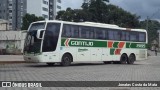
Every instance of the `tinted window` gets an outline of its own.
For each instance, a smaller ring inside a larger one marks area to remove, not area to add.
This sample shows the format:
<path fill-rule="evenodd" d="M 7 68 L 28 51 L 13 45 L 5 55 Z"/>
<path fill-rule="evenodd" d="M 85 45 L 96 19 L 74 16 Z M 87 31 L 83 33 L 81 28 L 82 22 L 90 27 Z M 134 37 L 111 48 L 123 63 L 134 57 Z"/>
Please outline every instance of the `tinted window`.
<path fill-rule="evenodd" d="M 79 38 L 79 31 L 78 26 L 71 25 L 71 37 L 74 38 Z"/>
<path fill-rule="evenodd" d="M 33 23 L 35 24 L 31 24 L 33 25 L 31 26 L 29 31 L 32 31 L 40 29 L 44 29 L 45 27 L 45 23 Z"/>
<path fill-rule="evenodd" d="M 63 26 L 62 37 L 73 38 L 78 38 L 79 36 L 79 31 L 78 26 L 74 25 L 67 25 L 67 24 Z"/>
<path fill-rule="evenodd" d="M 80 33 L 80 37 L 86 39 L 90 39 L 91 37 L 90 35 L 91 31 L 90 33 L 90 28 L 88 27 L 79 27 Z"/>
<path fill-rule="evenodd" d="M 110 40 L 120 40 L 120 32 L 117 30 L 118 31 L 114 30 L 109 30 L 108 32 L 109 36 L 108 34 Z"/>
<path fill-rule="evenodd" d="M 105 33 L 106 34 L 105 30 L 104 30 L 100 28 L 96 28 L 95 31 L 95 38 L 98 39 L 106 39 Z"/>
<path fill-rule="evenodd" d="M 129 41 L 130 40 L 130 36 L 129 32 L 125 31 L 118 31 L 121 32 L 120 36 L 122 41 Z"/>
<path fill-rule="evenodd" d="M 112 30 L 108 31 L 108 35 L 110 40 L 114 40 L 114 31 L 110 31 Z"/>
<path fill-rule="evenodd" d="M 45 33 L 43 45 L 43 50 L 42 48 L 43 52 L 54 51 L 56 50 L 58 39 L 60 28 L 60 24 L 56 23 L 48 23 Z"/>
<path fill-rule="evenodd" d="M 71 37 L 71 29 L 70 25 L 65 25 L 63 26 L 62 37 Z"/>
<path fill-rule="evenodd" d="M 139 42 L 145 42 L 146 40 L 146 38 L 145 33 L 139 33 Z"/>
<path fill-rule="evenodd" d="M 130 41 L 138 41 L 137 38 L 137 33 L 135 32 L 130 32 Z"/>
<path fill-rule="evenodd" d="M 130 40 L 130 36 L 129 32 L 126 32 L 126 41 L 129 41 Z"/>
<path fill-rule="evenodd" d="M 124 41 L 126 40 L 126 33 L 127 32 L 123 31 L 121 33 L 121 40 Z"/>
<path fill-rule="evenodd" d="M 113 40 L 120 40 L 120 31 L 116 30 L 115 29 L 114 34 L 115 39 Z"/>

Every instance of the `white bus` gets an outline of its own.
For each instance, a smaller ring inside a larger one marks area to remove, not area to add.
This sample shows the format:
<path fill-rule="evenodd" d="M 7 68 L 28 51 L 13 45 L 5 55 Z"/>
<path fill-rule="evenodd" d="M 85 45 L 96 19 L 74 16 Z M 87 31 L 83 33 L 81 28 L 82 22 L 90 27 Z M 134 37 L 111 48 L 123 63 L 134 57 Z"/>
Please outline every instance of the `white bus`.
<path fill-rule="evenodd" d="M 73 62 L 88 62 L 101 61 L 105 63 L 106 64 L 109 62 L 117 62 L 117 61 L 123 64 L 132 64 L 137 60 L 143 60 L 147 59 L 147 50 L 146 46 L 147 46 L 148 38 L 146 30 L 140 29 L 129 29 L 120 27 L 116 25 L 88 22 L 70 22 L 62 21 L 51 20 L 47 21 L 40 21 L 32 23 L 29 28 L 27 34 L 25 42 L 24 51 L 24 60 L 29 62 L 46 63 L 49 65 L 53 65 L 56 63 L 62 63 L 60 64 L 64 66 L 68 66 Z"/>

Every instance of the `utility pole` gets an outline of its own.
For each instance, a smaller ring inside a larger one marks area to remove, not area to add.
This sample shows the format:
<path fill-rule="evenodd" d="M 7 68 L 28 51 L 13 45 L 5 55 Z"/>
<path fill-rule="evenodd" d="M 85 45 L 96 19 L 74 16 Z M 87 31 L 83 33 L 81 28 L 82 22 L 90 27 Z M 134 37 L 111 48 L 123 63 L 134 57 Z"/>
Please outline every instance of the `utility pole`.
<path fill-rule="evenodd" d="M 149 19 L 148 15 L 147 17 L 146 28 L 147 32 L 148 31 L 148 27 L 149 23 L 148 25 Z"/>

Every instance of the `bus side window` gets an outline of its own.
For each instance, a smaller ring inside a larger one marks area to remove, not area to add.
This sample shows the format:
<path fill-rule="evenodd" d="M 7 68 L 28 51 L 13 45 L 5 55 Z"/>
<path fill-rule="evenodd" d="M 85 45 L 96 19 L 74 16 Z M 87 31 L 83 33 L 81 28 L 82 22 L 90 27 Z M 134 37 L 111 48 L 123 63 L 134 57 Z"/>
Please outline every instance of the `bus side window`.
<path fill-rule="evenodd" d="M 90 39 L 90 28 L 89 27 L 85 27 L 81 26 L 83 27 L 79 27 L 80 32 L 80 36 L 81 38 Z"/>
<path fill-rule="evenodd" d="M 137 38 L 136 32 L 130 32 L 130 40 L 132 41 L 136 41 L 134 42 L 138 41 Z"/>
<path fill-rule="evenodd" d="M 94 35 L 95 31 L 94 33 L 94 28 L 90 28 L 90 39 L 94 39 Z"/>
<path fill-rule="evenodd" d="M 121 40 L 124 41 L 126 40 L 126 32 L 122 31 L 121 34 Z"/>
<path fill-rule="evenodd" d="M 71 29 L 70 25 L 65 25 L 63 26 L 62 37 L 65 37 L 70 38 L 71 36 Z"/>
<path fill-rule="evenodd" d="M 114 31 L 109 30 L 108 32 L 109 40 L 114 40 Z"/>
<path fill-rule="evenodd" d="M 78 26 L 72 25 L 71 26 L 71 37 L 74 38 L 79 38 L 79 31 Z"/>
<path fill-rule="evenodd" d="M 105 32 L 102 31 L 105 31 L 100 28 L 96 28 L 95 30 L 96 34 L 95 32 L 95 38 L 98 39 L 105 39 Z"/>
<path fill-rule="evenodd" d="M 115 30 L 114 33 L 114 40 L 120 40 L 120 32 L 117 30 Z"/>
<path fill-rule="evenodd" d="M 145 33 L 139 33 L 139 42 L 145 42 L 146 41 L 145 38 L 146 38 Z"/>
<path fill-rule="evenodd" d="M 106 29 L 105 32 L 105 40 L 108 40 L 108 29 Z"/>
<path fill-rule="evenodd" d="M 126 41 L 128 41 L 130 40 L 130 36 L 129 32 L 124 32 L 127 34 L 125 35 Z"/>

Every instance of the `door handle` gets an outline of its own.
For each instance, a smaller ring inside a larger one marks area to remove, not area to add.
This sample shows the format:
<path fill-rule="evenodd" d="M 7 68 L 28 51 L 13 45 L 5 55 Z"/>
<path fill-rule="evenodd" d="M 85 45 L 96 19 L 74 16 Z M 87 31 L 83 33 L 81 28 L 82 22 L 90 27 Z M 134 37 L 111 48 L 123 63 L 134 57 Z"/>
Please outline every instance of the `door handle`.
<path fill-rule="evenodd" d="M 84 54 L 80 54 L 83 55 L 84 57 Z"/>
<path fill-rule="evenodd" d="M 97 54 L 93 54 L 91 55 L 95 55 Z"/>

